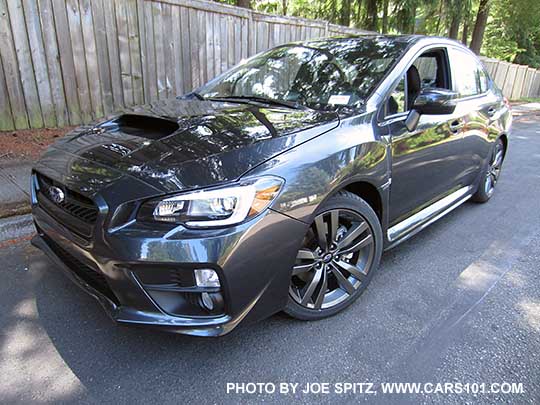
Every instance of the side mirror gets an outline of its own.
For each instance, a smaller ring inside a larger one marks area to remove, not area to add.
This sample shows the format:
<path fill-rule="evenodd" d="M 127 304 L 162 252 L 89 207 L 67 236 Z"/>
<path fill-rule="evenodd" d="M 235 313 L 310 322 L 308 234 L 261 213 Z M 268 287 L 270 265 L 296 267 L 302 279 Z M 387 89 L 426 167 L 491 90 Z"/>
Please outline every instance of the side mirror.
<path fill-rule="evenodd" d="M 450 90 L 439 88 L 426 88 L 421 90 L 414 102 L 410 112 L 405 122 L 406 127 L 410 131 L 414 131 L 418 125 L 419 119 L 421 114 L 437 115 L 452 114 L 456 107 L 455 101 L 459 95 L 455 92 Z"/>

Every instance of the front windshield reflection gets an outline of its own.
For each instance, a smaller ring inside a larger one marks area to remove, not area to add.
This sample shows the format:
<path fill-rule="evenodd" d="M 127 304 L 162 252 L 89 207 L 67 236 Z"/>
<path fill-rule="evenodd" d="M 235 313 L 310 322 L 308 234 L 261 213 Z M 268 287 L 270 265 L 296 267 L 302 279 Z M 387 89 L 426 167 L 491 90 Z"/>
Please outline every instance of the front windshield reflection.
<path fill-rule="evenodd" d="M 199 90 L 200 94 L 206 98 L 247 97 L 259 97 L 299 104 L 315 109 L 334 109 L 340 106 L 356 107 L 363 103 L 406 48 L 406 43 L 383 37 L 366 37 L 364 38 L 347 38 L 287 45 L 275 48 L 256 56 L 237 66 L 213 80 Z"/>

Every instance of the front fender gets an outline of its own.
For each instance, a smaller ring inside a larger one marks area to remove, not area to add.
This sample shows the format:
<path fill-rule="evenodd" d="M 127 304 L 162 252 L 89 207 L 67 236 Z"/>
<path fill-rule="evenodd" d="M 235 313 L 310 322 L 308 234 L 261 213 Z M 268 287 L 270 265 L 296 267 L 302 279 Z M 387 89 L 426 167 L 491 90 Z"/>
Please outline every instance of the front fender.
<path fill-rule="evenodd" d="M 367 114 L 362 116 L 344 120 L 339 127 L 292 149 L 278 156 L 253 170 L 249 175 L 273 174 L 286 179 L 284 189 L 272 206 L 273 209 L 306 223 L 311 223 L 316 209 L 335 193 L 353 182 L 367 181 L 381 191 L 389 176 L 387 162 L 388 154 L 387 145 L 375 137 L 371 122 L 372 114 Z"/>

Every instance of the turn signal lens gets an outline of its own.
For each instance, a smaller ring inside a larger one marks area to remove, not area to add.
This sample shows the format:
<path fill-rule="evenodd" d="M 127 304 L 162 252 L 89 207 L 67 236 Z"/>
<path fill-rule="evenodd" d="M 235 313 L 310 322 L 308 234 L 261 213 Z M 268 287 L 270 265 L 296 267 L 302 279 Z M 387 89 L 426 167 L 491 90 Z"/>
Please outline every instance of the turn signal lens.
<path fill-rule="evenodd" d="M 220 287 L 220 284 L 218 276 L 215 270 L 211 269 L 195 269 L 194 271 L 196 283 L 197 287 Z"/>

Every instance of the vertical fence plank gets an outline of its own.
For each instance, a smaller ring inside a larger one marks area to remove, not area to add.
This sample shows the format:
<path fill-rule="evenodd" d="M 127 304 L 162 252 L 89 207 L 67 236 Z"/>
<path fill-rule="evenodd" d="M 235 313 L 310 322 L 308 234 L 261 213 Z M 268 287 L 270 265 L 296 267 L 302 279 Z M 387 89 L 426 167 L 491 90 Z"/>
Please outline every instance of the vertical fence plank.
<path fill-rule="evenodd" d="M 64 90 L 64 86 L 60 61 L 60 56 L 57 43 L 55 26 L 51 0 L 38 0 L 39 12 L 38 10 L 42 31 L 48 76 L 54 107 L 56 125 L 61 127 L 69 124 L 69 117 Z"/>
<path fill-rule="evenodd" d="M 240 18 L 235 18 L 234 21 L 234 39 L 235 47 L 234 64 L 238 64 L 239 62 L 242 58 L 242 46 L 243 48 L 242 39 L 241 29 L 242 27 L 242 19 Z"/>
<path fill-rule="evenodd" d="M 135 105 L 144 103 L 143 74 L 141 60 L 141 43 L 139 33 L 139 27 L 137 7 L 137 0 L 126 0 L 126 7 L 128 30 L 129 52 L 131 71 L 133 98 L 133 102 Z"/>
<path fill-rule="evenodd" d="M 229 69 L 235 65 L 234 50 L 237 45 L 234 39 L 234 29 L 233 24 L 234 24 L 232 16 L 227 16 L 227 36 L 229 45 L 227 51 L 227 69 Z"/>
<path fill-rule="evenodd" d="M 504 81 L 503 88 L 503 94 L 510 99 L 512 96 L 512 91 L 518 69 L 518 65 L 509 64 L 508 70 Z"/>
<path fill-rule="evenodd" d="M 24 0 L 23 5 L 32 62 L 34 67 L 34 72 L 37 88 L 43 121 L 44 126 L 48 127 L 52 127 L 56 126 L 56 117 L 49 80 L 47 61 L 42 36 L 41 24 L 37 4 L 34 0 Z"/>
<path fill-rule="evenodd" d="M 189 22 L 189 26 L 191 51 L 191 79 L 193 88 L 198 88 L 201 84 L 199 75 L 200 67 L 198 53 L 198 48 L 200 45 L 198 39 L 198 33 L 201 28 L 199 25 L 198 19 L 197 10 L 193 9 L 188 9 Z"/>
<path fill-rule="evenodd" d="M 100 78 L 97 53 L 95 32 L 94 31 L 94 24 L 90 0 L 80 0 L 80 11 L 82 32 L 84 47 L 84 52 L 86 60 L 87 73 L 92 110 L 91 112 L 94 119 L 98 118 L 103 116 L 103 108 L 102 95 L 100 85 Z"/>
<path fill-rule="evenodd" d="M 0 131 L 12 130 L 16 128 L 15 127 L 11 111 L 11 107 L 9 101 L 9 95 L 7 91 L 5 77 L 3 68 L 0 57 Z"/>
<path fill-rule="evenodd" d="M 154 30 L 152 2 L 144 2 L 144 17 L 146 34 L 145 38 L 147 55 L 146 56 L 146 62 L 147 76 L 145 79 L 148 85 L 148 93 L 149 91 L 147 102 L 155 102 L 158 98 L 157 79 L 155 45 L 154 40 Z"/>
<path fill-rule="evenodd" d="M 180 95 L 185 93 L 185 89 L 183 71 L 182 48 L 183 36 L 186 35 L 181 28 L 180 6 L 172 6 L 172 25 L 173 47 L 174 74 L 176 87 L 175 90 L 176 94 Z"/>
<path fill-rule="evenodd" d="M 533 92 L 532 96 L 535 97 L 539 97 L 540 95 L 540 70 L 537 70 L 535 76 L 535 84 L 533 87 Z"/>
<path fill-rule="evenodd" d="M 501 90 L 503 89 L 510 64 L 505 62 L 500 61 L 498 65 L 495 77 L 493 78 L 496 84 Z"/>
<path fill-rule="evenodd" d="M 149 102 L 149 88 L 147 78 L 148 78 L 147 63 L 146 35 L 146 31 L 144 13 L 144 0 L 136 0 L 136 11 L 138 27 L 138 37 L 140 49 L 141 79 L 142 83 L 143 95 L 144 104 Z"/>
<path fill-rule="evenodd" d="M 220 55 L 221 72 L 227 71 L 228 67 L 228 57 L 227 57 L 229 45 L 227 31 L 226 15 L 220 15 L 220 36 L 221 40 Z"/>
<path fill-rule="evenodd" d="M 29 123 L 32 128 L 38 128 L 43 126 L 43 122 L 37 87 L 33 70 L 33 65 L 31 57 L 24 14 L 21 2 L 17 0 L 8 0 L 8 7 L 11 23 L 11 27 L 19 70 L 25 103 L 28 115 Z"/>
<path fill-rule="evenodd" d="M 116 25 L 117 32 L 118 52 L 120 64 L 120 70 L 122 89 L 125 105 L 128 106 L 133 105 L 134 101 L 132 81 L 130 52 L 129 41 L 129 35 L 127 19 L 126 2 L 125 0 L 114 0 L 115 7 Z"/>
<path fill-rule="evenodd" d="M 205 68 L 206 60 L 206 37 L 205 30 L 206 32 L 205 21 L 205 11 L 198 10 L 197 13 L 197 30 L 198 34 L 197 39 L 198 52 L 199 66 L 199 84 L 201 85 L 207 82 L 207 72 Z"/>
<path fill-rule="evenodd" d="M 221 16 L 218 14 L 214 14 L 212 18 L 212 31 L 214 35 L 213 59 L 214 73 L 216 76 L 222 73 L 221 57 L 222 39 L 220 30 L 220 26 Z"/>
<path fill-rule="evenodd" d="M 214 57 L 215 59 L 214 50 L 214 38 L 215 36 L 213 28 L 214 28 L 213 19 L 215 13 L 205 13 L 205 40 L 206 52 L 207 56 L 205 66 L 206 64 L 206 70 L 207 78 L 209 79 L 213 78 L 216 74 L 214 67 Z"/>
<path fill-rule="evenodd" d="M 181 23 L 180 25 L 181 29 L 184 34 L 182 37 L 182 50 L 183 70 L 183 74 L 184 92 L 189 92 L 194 88 L 191 77 L 191 64 L 190 60 L 191 54 L 191 31 L 189 19 L 189 13 L 187 8 L 181 6 L 180 13 Z"/>
<path fill-rule="evenodd" d="M 174 64 L 174 39 L 172 35 L 172 12 L 170 4 L 163 4 L 162 8 L 163 14 L 163 19 L 162 26 L 163 34 L 164 56 L 167 93 L 167 97 L 174 97 L 178 95 L 176 92 L 176 86 Z"/>
<path fill-rule="evenodd" d="M 102 96 L 103 111 L 105 115 L 109 115 L 115 110 L 115 106 L 113 92 L 110 69 L 105 19 L 103 4 L 103 0 L 91 0 L 91 4 L 93 15 L 94 30 L 96 45 L 96 53 L 100 82 L 100 89 Z"/>
<path fill-rule="evenodd" d="M 167 98 L 167 80 L 165 68 L 165 58 L 163 28 L 163 24 L 162 3 L 153 2 L 152 5 L 152 15 L 154 30 L 155 63 L 157 83 L 158 99 L 163 99 Z"/>
<path fill-rule="evenodd" d="M 241 21 L 241 58 L 243 59 L 248 57 L 249 51 L 249 37 L 248 39 L 249 33 L 248 28 L 249 20 L 247 19 L 242 18 Z"/>
<path fill-rule="evenodd" d="M 110 0 L 103 0 L 107 46 L 113 98 L 114 108 L 117 109 L 121 109 L 125 106 L 123 90 L 123 86 L 118 41 L 118 32 L 116 26 L 116 16 L 114 2 Z"/>
<path fill-rule="evenodd" d="M 526 71 L 527 67 L 518 65 L 516 67 L 516 73 L 512 89 L 510 98 L 514 100 L 518 100 L 521 96 L 524 78 Z"/>
<path fill-rule="evenodd" d="M 56 31 L 58 48 L 60 55 L 61 68 L 67 107 L 69 114 L 69 120 L 71 125 L 76 125 L 82 123 L 81 118 L 78 92 L 75 74 L 75 66 L 73 58 L 67 15 L 64 1 L 60 0 L 53 0 L 53 9 Z"/>
<path fill-rule="evenodd" d="M 83 40 L 80 14 L 78 0 L 66 0 L 66 6 L 71 42 L 71 51 L 75 62 L 75 76 L 79 99 L 79 103 L 81 111 L 81 117 L 84 123 L 92 122 L 92 105 L 90 99 L 90 95 L 85 56 L 85 45 Z"/>

